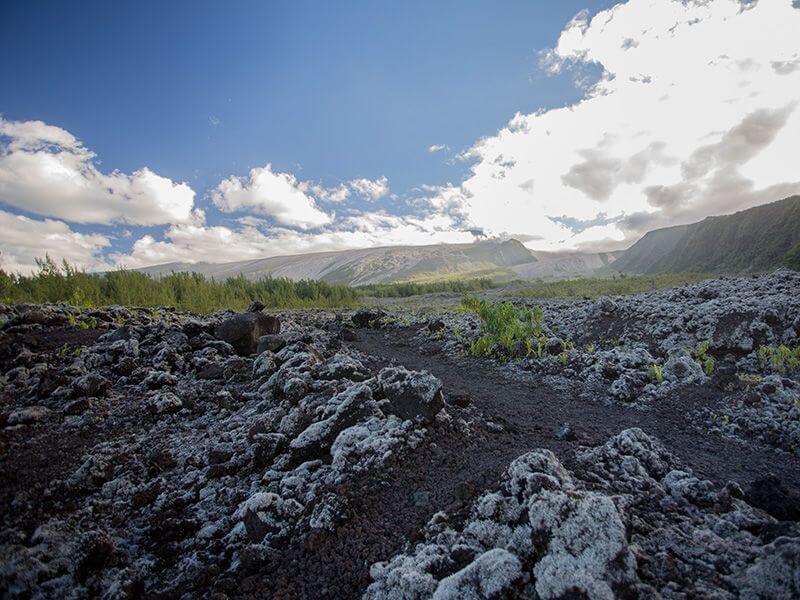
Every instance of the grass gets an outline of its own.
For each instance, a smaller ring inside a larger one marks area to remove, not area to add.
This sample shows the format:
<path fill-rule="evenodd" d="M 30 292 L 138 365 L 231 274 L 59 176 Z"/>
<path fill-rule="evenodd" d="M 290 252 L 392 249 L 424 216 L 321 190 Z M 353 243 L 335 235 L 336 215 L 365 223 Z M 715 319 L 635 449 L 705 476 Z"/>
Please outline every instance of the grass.
<path fill-rule="evenodd" d="M 84 273 L 64 262 L 59 266 L 48 258 L 38 261 L 40 271 L 33 275 L 10 274 L 0 270 L 0 303 L 64 303 L 85 307 L 97 307 L 115 305 L 148 307 L 173 306 L 179 310 L 197 313 L 207 313 L 226 308 L 244 311 L 255 299 L 272 309 L 337 308 L 354 307 L 361 303 L 362 293 L 348 286 L 308 280 L 294 281 L 278 278 L 265 278 L 252 282 L 241 276 L 219 282 L 195 273 L 176 273 L 157 279 L 140 272 L 121 270 L 104 273 Z"/>
<path fill-rule="evenodd" d="M 490 302 L 476 298 L 464 293 L 462 304 L 464 309 L 477 314 L 482 320 L 480 336 L 470 344 L 469 354 L 473 356 L 508 358 L 514 355 L 517 343 L 524 343 L 527 355 L 537 352 L 534 348 L 534 342 L 537 342 L 538 352 L 541 353 L 543 329 L 543 311 L 536 307 L 530 309 L 518 307 L 508 302 Z"/>
<path fill-rule="evenodd" d="M 651 364 L 648 370 L 648 378 L 654 383 L 658 385 L 662 385 L 664 381 L 662 369 L 659 365 Z"/>
<path fill-rule="evenodd" d="M 564 297 L 575 297 L 593 299 L 603 296 L 623 295 L 674 287 L 698 282 L 714 277 L 707 274 L 695 273 L 680 273 L 678 274 L 642 275 L 628 276 L 622 275 L 609 278 L 582 278 L 569 280 L 549 282 L 538 281 L 534 282 L 515 282 L 514 287 L 505 293 L 509 296 L 541 298 Z"/>
<path fill-rule="evenodd" d="M 424 294 L 450 292 L 460 293 L 498 288 L 499 284 L 490 278 L 473 278 L 471 279 L 446 279 L 426 282 L 416 281 L 386 284 L 376 284 L 361 286 L 356 288 L 367 296 L 379 298 L 392 297 L 407 297 Z"/>

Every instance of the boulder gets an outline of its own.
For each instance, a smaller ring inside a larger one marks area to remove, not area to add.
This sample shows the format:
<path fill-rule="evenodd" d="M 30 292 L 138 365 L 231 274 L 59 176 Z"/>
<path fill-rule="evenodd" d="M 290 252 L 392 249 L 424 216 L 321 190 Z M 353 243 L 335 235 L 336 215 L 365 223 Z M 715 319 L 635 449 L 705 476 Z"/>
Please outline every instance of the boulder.
<path fill-rule="evenodd" d="M 340 432 L 356 423 L 360 420 L 369 416 L 381 414 L 373 398 L 371 390 L 366 384 L 356 384 L 333 398 L 339 402 L 334 414 L 325 419 L 312 423 L 295 438 L 290 444 L 290 450 L 293 456 L 305 459 L 326 454 Z"/>
<path fill-rule="evenodd" d="M 373 309 L 364 307 L 357 310 L 352 317 L 352 321 L 355 326 L 361 328 L 371 327 L 379 322 L 382 318 L 386 316 L 385 312 L 379 309 Z"/>
<path fill-rule="evenodd" d="M 280 332 L 280 321 L 276 316 L 268 315 L 258 312 L 246 312 L 233 315 L 220 323 L 215 329 L 214 333 L 216 338 L 230 344 L 239 355 L 249 355 L 255 353 L 258 348 L 259 338 L 269 334 L 276 334 Z"/>
<path fill-rule="evenodd" d="M 428 422 L 432 422 L 437 414 L 444 406 L 441 380 L 427 372 L 409 371 L 402 367 L 386 367 L 378 375 L 378 383 L 384 395 L 389 401 L 389 412 L 395 414 L 404 419 L 414 419 L 419 417 Z"/>
<path fill-rule="evenodd" d="M 264 492 L 258 492 L 252 496 L 240 507 L 240 511 L 247 535 L 253 543 L 259 543 L 266 537 L 282 539 L 288 536 L 295 519 L 302 513 L 302 506 L 296 501 L 292 499 L 285 499 L 274 493 Z"/>
<path fill-rule="evenodd" d="M 500 548 L 494 548 L 481 555 L 465 568 L 441 580 L 436 590 L 432 596 L 433 600 L 459 600 L 467 598 L 491 598 L 500 596 L 504 591 L 509 589 L 515 582 L 523 577 L 522 566 L 518 558 L 512 553 Z"/>
<path fill-rule="evenodd" d="M 277 352 L 286 345 L 286 341 L 280 334 L 267 334 L 258 338 L 257 347 L 257 353 L 260 354 L 266 351 Z"/>

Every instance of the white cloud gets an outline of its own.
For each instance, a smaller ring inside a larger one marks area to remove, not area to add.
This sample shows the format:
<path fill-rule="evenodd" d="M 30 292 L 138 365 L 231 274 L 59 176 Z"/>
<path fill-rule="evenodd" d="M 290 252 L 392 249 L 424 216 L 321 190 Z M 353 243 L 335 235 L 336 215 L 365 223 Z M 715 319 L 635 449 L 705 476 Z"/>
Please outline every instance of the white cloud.
<path fill-rule="evenodd" d="M 347 183 L 350 188 L 356 193 L 372 200 L 376 200 L 388 194 L 389 190 L 388 180 L 384 175 L 374 180 L 364 178 L 354 179 Z"/>
<path fill-rule="evenodd" d="M 99 172 L 93 161 L 95 155 L 66 130 L 37 121 L 14 122 L 0 118 L 0 202 L 30 212 L 81 223 L 123 223 L 141 225 L 153 225 L 191 221 L 195 193 L 186 183 L 176 183 L 155 173 L 146 167 L 129 174 L 116 171 L 106 174 Z"/>
<path fill-rule="evenodd" d="M 212 192 L 212 201 L 224 212 L 249 211 L 272 218 L 279 224 L 306 229 L 316 228 L 331 222 L 332 217 L 318 208 L 313 198 L 306 194 L 307 185 L 300 182 L 290 173 L 274 172 L 269 162 L 264 167 L 251 169 L 247 177 L 231 177 L 222 181 Z"/>
<path fill-rule="evenodd" d="M 434 144 L 430 146 L 429 145 L 428 152 L 430 153 L 434 153 L 442 151 L 449 152 L 450 149 L 448 145 L 444 144 Z"/>
<path fill-rule="evenodd" d="M 669 0 L 631 0 L 589 18 L 585 11 L 576 16 L 562 32 L 556 47 L 544 55 L 544 63 L 551 72 L 573 70 L 581 79 L 586 65 L 600 65 L 603 74 L 584 99 L 573 106 L 514 117 L 503 130 L 476 143 L 465 155 L 474 160 L 469 177 L 456 190 L 468 222 L 491 233 L 535 234 L 538 239 L 528 243 L 532 248 L 549 249 L 603 245 L 615 240 L 623 246 L 652 227 L 694 221 L 708 215 L 731 212 L 800 192 L 800 177 L 792 160 L 800 134 L 800 72 L 797 47 L 800 13 L 788 0 L 763 0 L 746 8 L 735 0 L 684 2 Z M 566 226 L 558 217 L 589 221 L 604 214 L 607 223 L 578 231 Z"/>
<path fill-rule="evenodd" d="M 0 231 L 4 232 L 0 238 L 0 268 L 10 272 L 19 272 L 28 273 L 36 270 L 35 258 L 44 258 L 46 254 L 59 263 L 64 258 L 71 264 L 80 268 L 95 269 L 105 266 L 98 256 L 102 249 L 110 245 L 108 238 L 98 234 L 83 234 L 72 231 L 68 225 L 61 221 L 48 219 L 39 221 L 0 210 Z"/>

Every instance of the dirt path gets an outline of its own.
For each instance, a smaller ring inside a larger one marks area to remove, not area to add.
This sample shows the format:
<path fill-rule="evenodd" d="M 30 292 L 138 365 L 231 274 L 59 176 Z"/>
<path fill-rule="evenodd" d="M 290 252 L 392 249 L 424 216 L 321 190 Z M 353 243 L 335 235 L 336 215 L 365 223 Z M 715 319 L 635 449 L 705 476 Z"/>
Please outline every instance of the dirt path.
<path fill-rule="evenodd" d="M 583 399 L 579 382 L 568 382 L 566 387 L 555 389 L 543 384 L 541 377 L 525 373 L 525 379 L 510 376 L 499 363 L 468 357 L 453 359 L 442 354 L 422 355 L 413 339 L 414 330 L 401 330 L 388 333 L 364 331 L 353 345 L 379 362 L 387 363 L 393 360 L 411 369 L 429 371 L 442 380 L 447 395 L 469 395 L 474 403 L 490 418 L 509 427 L 517 442 L 527 448 L 548 447 L 568 463 L 578 443 L 591 445 L 603 443 L 610 437 L 629 427 L 639 427 L 658 438 L 699 476 L 721 484 L 733 480 L 744 486 L 772 471 L 794 486 L 800 486 L 800 459 L 754 441 L 743 441 L 714 434 L 696 427 L 687 416 L 696 407 L 715 404 L 721 397 L 716 389 L 691 388 L 677 398 L 643 408 Z M 579 436 L 577 442 L 563 442 L 556 438 L 555 432 L 566 421 Z M 504 436 L 494 436 L 500 441 Z"/>

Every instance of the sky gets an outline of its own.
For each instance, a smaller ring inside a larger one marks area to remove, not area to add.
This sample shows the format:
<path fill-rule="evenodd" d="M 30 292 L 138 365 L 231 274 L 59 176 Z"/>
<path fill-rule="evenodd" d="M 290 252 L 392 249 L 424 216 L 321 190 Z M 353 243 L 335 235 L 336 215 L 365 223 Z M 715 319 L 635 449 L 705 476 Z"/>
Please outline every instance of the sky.
<path fill-rule="evenodd" d="M 627 247 L 648 230 L 732 212 L 800 193 L 797 148 L 800 137 L 800 0 L 679 0 L 479 2 L 475 1 L 387 2 L 80 2 L 0 2 L 0 71 L 5 79 L 0 94 L 0 268 L 27 273 L 45 253 L 89 270 L 180 262 L 242 260 L 276 255 L 384 245 L 468 242 L 489 237 L 516 238 L 535 250 L 602 251 Z"/>

